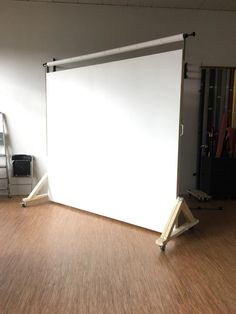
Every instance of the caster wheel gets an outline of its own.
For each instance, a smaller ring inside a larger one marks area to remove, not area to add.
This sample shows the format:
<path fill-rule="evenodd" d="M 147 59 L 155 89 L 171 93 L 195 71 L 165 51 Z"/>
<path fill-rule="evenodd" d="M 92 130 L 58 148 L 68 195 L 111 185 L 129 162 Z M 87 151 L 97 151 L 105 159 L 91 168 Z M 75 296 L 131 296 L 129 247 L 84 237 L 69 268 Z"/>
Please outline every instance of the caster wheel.
<path fill-rule="evenodd" d="M 26 206 L 23 202 L 21 205 L 24 209 Z"/>
<path fill-rule="evenodd" d="M 166 244 L 165 246 L 164 244 L 160 246 L 160 249 L 163 253 L 165 250 Z"/>

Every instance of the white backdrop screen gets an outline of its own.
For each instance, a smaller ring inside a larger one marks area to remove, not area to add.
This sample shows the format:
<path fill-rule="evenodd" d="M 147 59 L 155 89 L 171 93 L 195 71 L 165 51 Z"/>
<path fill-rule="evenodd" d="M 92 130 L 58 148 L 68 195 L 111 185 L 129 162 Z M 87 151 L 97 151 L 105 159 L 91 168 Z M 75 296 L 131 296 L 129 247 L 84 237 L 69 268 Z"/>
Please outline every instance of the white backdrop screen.
<path fill-rule="evenodd" d="M 175 204 L 177 195 L 177 175 L 180 103 L 182 63 L 182 50 L 168 52 L 57 72 L 47 74 L 48 160 L 49 191 L 50 199 L 56 202 L 140 226 L 161 232 Z"/>

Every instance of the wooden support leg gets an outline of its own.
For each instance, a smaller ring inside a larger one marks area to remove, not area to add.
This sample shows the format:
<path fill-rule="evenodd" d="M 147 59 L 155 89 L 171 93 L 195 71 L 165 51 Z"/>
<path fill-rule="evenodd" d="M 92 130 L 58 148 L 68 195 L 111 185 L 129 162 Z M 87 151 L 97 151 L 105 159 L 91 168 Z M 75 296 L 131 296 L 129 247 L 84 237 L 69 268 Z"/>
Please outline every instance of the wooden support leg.
<path fill-rule="evenodd" d="M 176 237 L 196 225 L 199 221 L 198 219 L 194 218 L 184 199 L 179 197 L 176 205 L 172 211 L 172 212 L 166 225 L 159 239 L 157 239 L 156 243 L 160 248 L 163 252 L 165 249 L 165 247 L 168 241 L 169 241 L 174 237 Z M 176 226 L 178 223 L 178 217 L 181 211 L 182 213 L 187 222 L 184 224 L 180 226 Z"/>
<path fill-rule="evenodd" d="M 42 188 L 46 182 L 47 180 L 47 172 L 40 180 L 38 183 L 29 195 L 28 197 L 22 199 L 22 204 L 21 202 L 22 207 L 26 207 L 27 205 L 27 203 L 37 200 L 42 199 L 47 199 L 48 195 L 49 194 L 45 194 L 37 195 L 37 194 Z"/>

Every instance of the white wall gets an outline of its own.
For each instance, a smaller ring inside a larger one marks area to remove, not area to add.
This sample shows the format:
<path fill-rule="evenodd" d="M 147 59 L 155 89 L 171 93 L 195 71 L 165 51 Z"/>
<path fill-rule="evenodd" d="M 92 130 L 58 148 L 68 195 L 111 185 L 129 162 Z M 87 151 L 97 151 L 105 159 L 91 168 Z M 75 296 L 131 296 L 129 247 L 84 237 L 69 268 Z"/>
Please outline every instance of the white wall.
<path fill-rule="evenodd" d="M 25 153 L 34 155 L 36 167 L 35 172 L 37 180 L 44 172 L 46 167 L 45 159 L 46 151 L 45 81 L 43 63 L 50 60 L 54 57 L 58 59 L 111 48 L 183 32 L 197 31 L 197 37 L 188 40 L 186 60 L 191 63 L 202 63 L 206 65 L 216 65 L 235 66 L 236 40 L 235 42 L 236 13 L 201 11 L 139 8 L 78 5 L 39 3 L 33 2 L 1 1 L 0 6 L 0 111 L 6 112 L 10 135 L 11 153 Z M 197 81 L 185 80 L 185 93 L 184 116 L 186 124 L 182 150 L 182 157 L 183 165 L 181 175 L 181 191 L 194 186 L 194 179 L 191 174 L 196 171 L 196 147 L 198 96 L 199 85 Z"/>

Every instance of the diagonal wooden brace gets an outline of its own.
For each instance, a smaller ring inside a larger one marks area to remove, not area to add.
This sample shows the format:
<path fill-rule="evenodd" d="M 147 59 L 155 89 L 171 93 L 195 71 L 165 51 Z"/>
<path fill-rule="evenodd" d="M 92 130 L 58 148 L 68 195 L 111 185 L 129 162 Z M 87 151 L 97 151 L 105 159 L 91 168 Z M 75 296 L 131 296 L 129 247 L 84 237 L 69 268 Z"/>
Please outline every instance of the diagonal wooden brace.
<path fill-rule="evenodd" d="M 48 194 L 43 194 L 37 195 L 37 194 L 42 188 L 46 182 L 48 177 L 47 172 L 40 180 L 38 183 L 29 195 L 28 197 L 22 199 L 22 204 L 21 202 L 22 207 L 26 207 L 27 205 L 27 203 L 41 199 L 46 199 L 48 198 Z"/>

